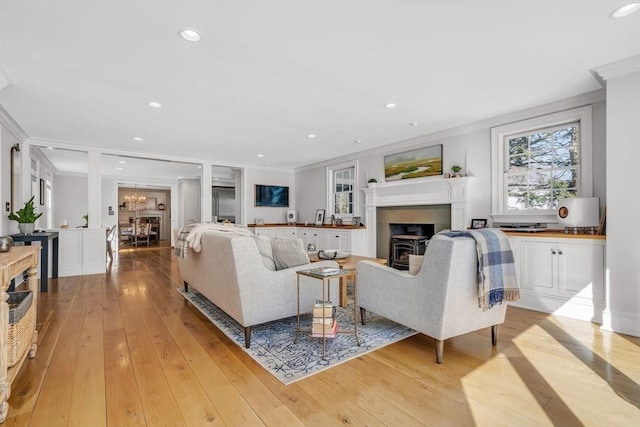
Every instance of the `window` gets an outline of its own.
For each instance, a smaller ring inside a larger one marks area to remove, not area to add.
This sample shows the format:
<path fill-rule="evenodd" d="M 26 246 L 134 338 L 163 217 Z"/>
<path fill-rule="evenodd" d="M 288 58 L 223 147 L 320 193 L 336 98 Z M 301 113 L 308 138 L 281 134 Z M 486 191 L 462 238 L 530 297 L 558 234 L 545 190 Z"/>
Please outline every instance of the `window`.
<path fill-rule="evenodd" d="M 357 205 L 357 177 L 356 163 L 346 163 L 327 168 L 329 195 L 329 213 L 341 217 L 356 215 Z"/>
<path fill-rule="evenodd" d="M 547 115 L 498 127 L 492 129 L 492 154 L 494 162 L 493 181 L 493 215 L 495 220 L 509 222 L 525 221 L 546 222 L 555 221 L 555 209 L 559 199 L 580 196 L 591 196 L 591 107 L 584 107 Z"/>

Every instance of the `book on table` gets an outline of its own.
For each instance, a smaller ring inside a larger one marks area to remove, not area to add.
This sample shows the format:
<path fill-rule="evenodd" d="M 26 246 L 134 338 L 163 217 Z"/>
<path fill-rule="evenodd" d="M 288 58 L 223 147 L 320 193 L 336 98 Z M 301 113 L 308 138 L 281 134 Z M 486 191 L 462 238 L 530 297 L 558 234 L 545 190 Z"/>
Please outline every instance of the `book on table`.
<path fill-rule="evenodd" d="M 334 320 L 330 325 L 324 325 L 320 323 L 314 323 L 312 326 L 312 337 L 323 337 L 323 325 L 324 327 L 324 338 L 334 338 L 337 336 L 338 326 L 338 322 Z"/>
<path fill-rule="evenodd" d="M 332 301 L 321 301 L 317 300 L 315 304 L 313 310 L 313 317 L 323 318 L 333 318 L 335 314 L 335 308 L 331 302 Z"/>
<path fill-rule="evenodd" d="M 324 268 L 320 268 L 309 270 L 309 272 L 323 276 L 328 276 L 337 274 L 343 272 L 343 270 L 339 268 L 327 267 L 322 267 Z"/>

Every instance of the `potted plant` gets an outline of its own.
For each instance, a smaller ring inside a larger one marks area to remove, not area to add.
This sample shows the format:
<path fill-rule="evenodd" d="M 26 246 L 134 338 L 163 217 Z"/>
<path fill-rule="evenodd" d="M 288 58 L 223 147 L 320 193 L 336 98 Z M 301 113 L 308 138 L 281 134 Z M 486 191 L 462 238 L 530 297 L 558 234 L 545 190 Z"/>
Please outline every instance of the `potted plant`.
<path fill-rule="evenodd" d="M 453 177 L 460 177 L 460 175 L 459 173 L 462 168 L 458 165 L 453 165 L 451 168 L 453 172 Z"/>
<path fill-rule="evenodd" d="M 376 186 L 378 182 L 376 178 L 370 178 L 367 183 L 368 183 L 368 187 L 374 187 Z"/>
<path fill-rule="evenodd" d="M 44 213 L 36 213 L 34 206 L 34 196 L 32 196 L 27 203 L 26 201 L 24 207 L 15 212 L 11 212 L 8 216 L 9 219 L 17 221 L 20 232 L 26 235 L 32 234 L 35 227 L 35 221 Z"/>

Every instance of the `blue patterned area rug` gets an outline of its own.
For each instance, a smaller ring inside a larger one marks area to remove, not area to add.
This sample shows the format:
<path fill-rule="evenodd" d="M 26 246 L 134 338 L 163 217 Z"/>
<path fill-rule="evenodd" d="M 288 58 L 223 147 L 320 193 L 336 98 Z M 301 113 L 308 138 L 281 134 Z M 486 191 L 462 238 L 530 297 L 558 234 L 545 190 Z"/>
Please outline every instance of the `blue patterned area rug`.
<path fill-rule="evenodd" d="M 346 308 L 337 307 L 337 316 L 340 334 L 335 338 L 326 340 L 325 359 L 322 359 L 322 338 L 312 338 L 309 331 L 301 331 L 295 345 L 296 316 L 251 327 L 251 347 L 247 350 L 244 345 L 244 330 L 237 322 L 199 293 L 191 288 L 186 294 L 182 288 L 176 289 L 225 334 L 263 367 L 285 384 L 289 384 L 349 360 L 416 334 L 418 332 L 371 313 L 367 313 L 367 325 L 358 324 L 358 336 L 361 344 L 357 347 L 353 331 L 353 306 Z M 311 314 L 301 315 L 301 328 L 308 328 L 311 324 Z"/>

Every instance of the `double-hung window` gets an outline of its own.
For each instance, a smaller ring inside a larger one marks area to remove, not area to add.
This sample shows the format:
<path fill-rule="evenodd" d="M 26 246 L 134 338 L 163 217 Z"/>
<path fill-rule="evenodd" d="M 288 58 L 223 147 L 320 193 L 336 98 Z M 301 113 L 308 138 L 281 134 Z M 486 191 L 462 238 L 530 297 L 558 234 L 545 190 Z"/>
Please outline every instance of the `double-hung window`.
<path fill-rule="evenodd" d="M 494 162 L 492 203 L 494 220 L 501 222 L 547 222 L 555 220 L 555 210 L 560 199 L 581 196 L 591 196 L 591 107 L 583 107 L 509 124 L 492 129 L 492 154 Z"/>
<path fill-rule="evenodd" d="M 357 176 L 356 163 L 352 162 L 350 163 L 337 165 L 327 168 L 327 172 L 329 193 L 329 214 L 335 215 L 341 217 L 347 217 L 356 215 L 357 205 Z"/>

